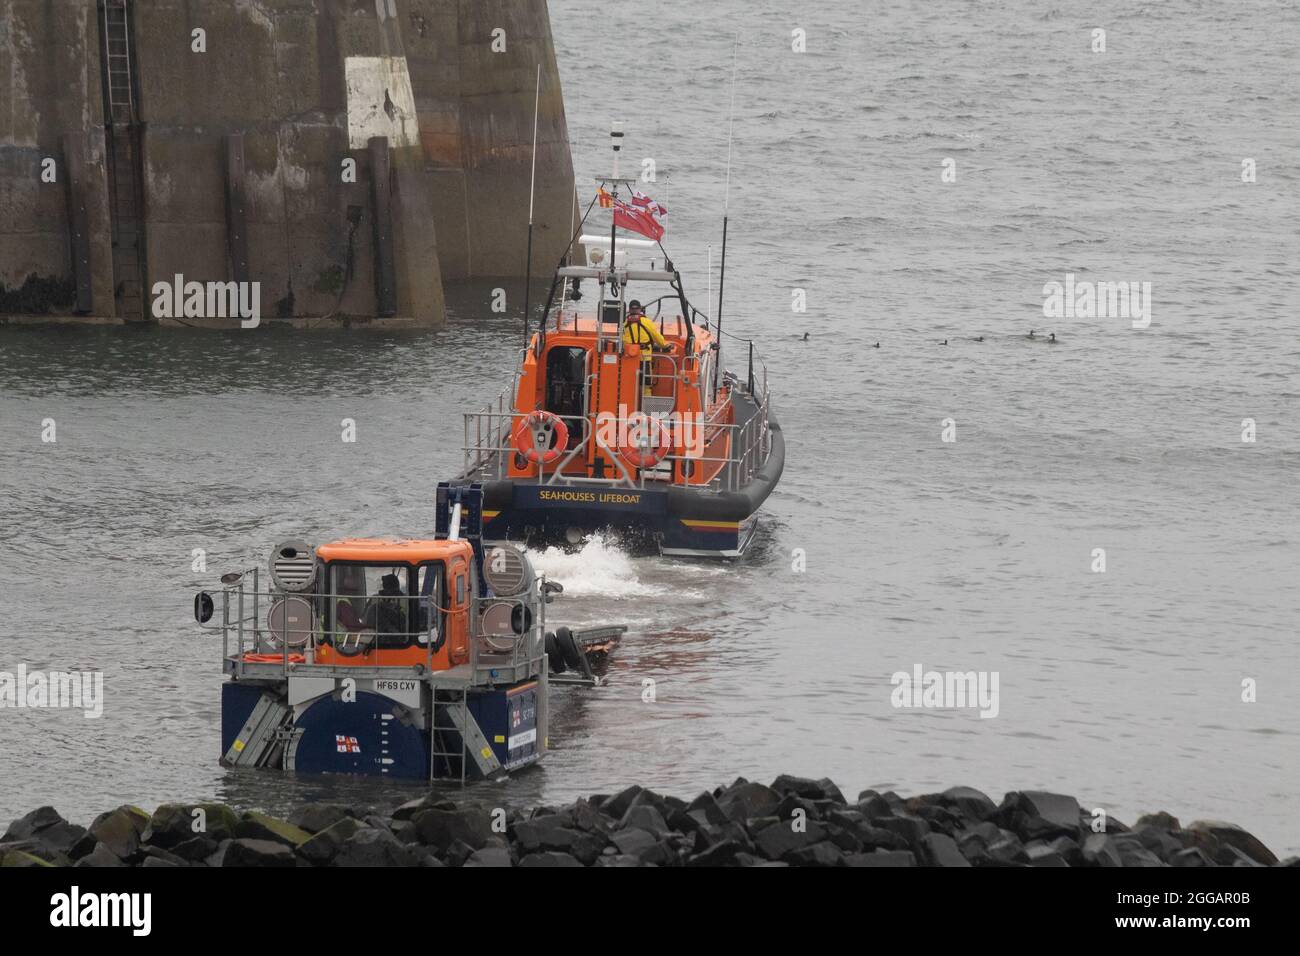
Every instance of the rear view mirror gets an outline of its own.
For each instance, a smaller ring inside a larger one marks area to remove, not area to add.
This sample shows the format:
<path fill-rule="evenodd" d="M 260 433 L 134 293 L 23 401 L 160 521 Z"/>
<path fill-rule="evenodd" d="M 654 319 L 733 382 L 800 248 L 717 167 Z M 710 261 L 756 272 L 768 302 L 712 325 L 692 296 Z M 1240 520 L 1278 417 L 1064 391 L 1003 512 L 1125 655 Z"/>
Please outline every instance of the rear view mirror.
<path fill-rule="evenodd" d="M 196 594 L 194 600 L 194 614 L 196 621 L 200 624 L 204 624 L 210 620 L 214 612 L 214 603 L 210 594 L 204 590 Z"/>

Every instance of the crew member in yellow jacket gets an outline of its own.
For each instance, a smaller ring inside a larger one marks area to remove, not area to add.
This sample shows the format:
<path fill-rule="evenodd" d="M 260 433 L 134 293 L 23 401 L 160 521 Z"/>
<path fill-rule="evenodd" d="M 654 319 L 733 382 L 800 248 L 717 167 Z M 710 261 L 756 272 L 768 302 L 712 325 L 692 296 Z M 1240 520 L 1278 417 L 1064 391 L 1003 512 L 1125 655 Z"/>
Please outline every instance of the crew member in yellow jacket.
<path fill-rule="evenodd" d="M 623 340 L 625 344 L 638 344 L 641 348 L 641 372 L 644 397 L 652 395 L 651 382 L 652 345 L 662 349 L 667 349 L 668 345 L 665 339 L 653 322 L 644 312 L 642 305 L 638 300 L 630 300 L 623 332 Z"/>

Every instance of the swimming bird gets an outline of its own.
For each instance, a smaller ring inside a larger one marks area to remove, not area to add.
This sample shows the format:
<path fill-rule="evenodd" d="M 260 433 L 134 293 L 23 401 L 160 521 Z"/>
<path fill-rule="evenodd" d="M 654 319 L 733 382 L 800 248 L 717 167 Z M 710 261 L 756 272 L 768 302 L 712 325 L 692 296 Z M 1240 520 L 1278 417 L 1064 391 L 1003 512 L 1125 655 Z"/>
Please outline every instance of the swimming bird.
<path fill-rule="evenodd" d="M 985 341 L 983 336 L 979 336 L 973 340 L 977 342 L 981 342 Z"/>
<path fill-rule="evenodd" d="M 1055 333 L 1051 333 L 1049 336 L 1049 342 L 1054 343 L 1056 342 L 1056 338 Z"/>
<path fill-rule="evenodd" d="M 808 341 L 810 338 L 810 333 L 806 331 L 803 335 L 802 341 Z"/>
<path fill-rule="evenodd" d="M 1035 331 L 1031 328 L 1027 337 L 1030 339 L 1034 339 L 1035 337 Z"/>
<path fill-rule="evenodd" d="M 945 346 L 948 345 L 948 341 L 949 340 L 945 339 L 940 344 Z"/>
<path fill-rule="evenodd" d="M 880 344 L 878 340 L 873 347 L 878 349 L 880 346 Z"/>

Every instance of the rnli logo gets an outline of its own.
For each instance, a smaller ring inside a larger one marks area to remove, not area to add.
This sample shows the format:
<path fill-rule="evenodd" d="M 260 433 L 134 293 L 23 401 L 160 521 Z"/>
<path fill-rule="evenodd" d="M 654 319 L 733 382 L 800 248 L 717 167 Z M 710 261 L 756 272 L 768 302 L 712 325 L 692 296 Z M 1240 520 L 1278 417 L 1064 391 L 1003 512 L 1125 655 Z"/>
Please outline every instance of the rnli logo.
<path fill-rule="evenodd" d="M 336 751 L 340 753 L 361 753 L 361 749 L 358 740 L 355 736 L 350 736 L 336 735 Z"/>

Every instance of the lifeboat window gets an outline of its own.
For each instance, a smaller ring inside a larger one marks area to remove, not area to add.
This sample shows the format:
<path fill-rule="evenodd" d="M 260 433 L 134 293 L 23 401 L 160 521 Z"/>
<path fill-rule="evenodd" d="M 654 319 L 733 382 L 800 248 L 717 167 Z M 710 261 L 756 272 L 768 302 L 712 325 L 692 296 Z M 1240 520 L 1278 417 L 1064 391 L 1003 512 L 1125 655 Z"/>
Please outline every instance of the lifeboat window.
<path fill-rule="evenodd" d="M 548 351 L 546 362 L 546 378 L 545 409 L 564 418 L 581 418 L 586 413 L 583 405 L 588 359 L 588 353 L 585 348 L 577 347 L 555 346 Z M 577 431 L 569 421 L 571 435 Z"/>
<path fill-rule="evenodd" d="M 458 574 L 456 577 L 456 604 L 458 608 L 464 605 L 466 598 L 466 579 L 464 574 Z"/>

